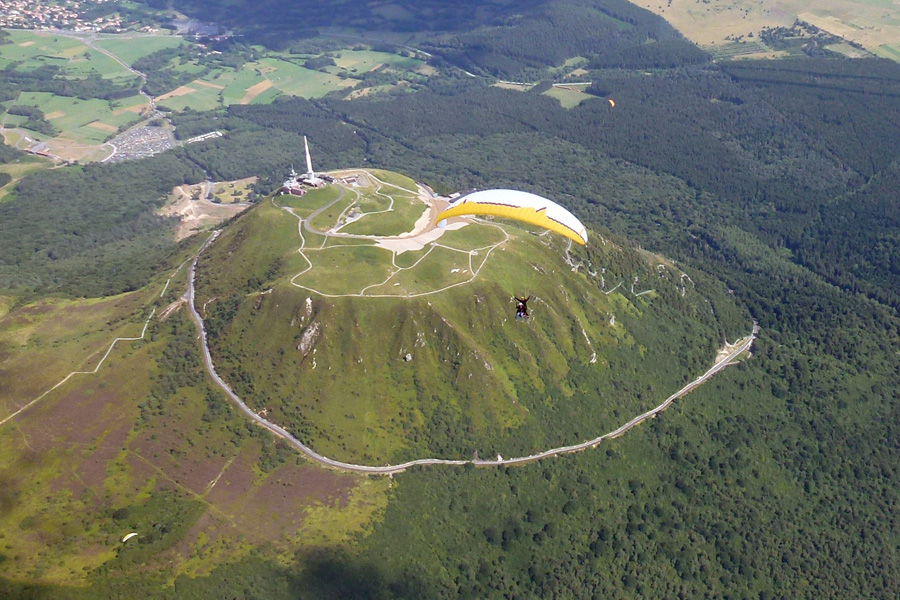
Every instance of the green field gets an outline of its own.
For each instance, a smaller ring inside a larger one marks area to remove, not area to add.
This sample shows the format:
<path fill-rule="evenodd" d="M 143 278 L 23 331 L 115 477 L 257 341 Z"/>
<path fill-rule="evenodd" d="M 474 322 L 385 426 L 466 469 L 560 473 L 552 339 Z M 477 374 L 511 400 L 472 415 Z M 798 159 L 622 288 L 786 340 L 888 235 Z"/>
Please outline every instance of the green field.
<path fill-rule="evenodd" d="M 173 36 L 150 35 L 144 36 L 122 35 L 113 37 L 104 37 L 95 42 L 97 46 L 109 51 L 128 64 L 133 65 L 135 61 L 158 50 L 177 47 L 186 43 L 180 36 Z"/>
<path fill-rule="evenodd" d="M 888 58 L 896 61 L 900 61 L 900 44 L 884 44 L 873 50 L 874 53 L 884 58 Z"/>
<path fill-rule="evenodd" d="M 188 108 L 197 111 L 201 111 L 212 110 L 221 107 L 220 96 L 219 90 L 206 86 L 195 83 L 190 83 L 183 87 L 192 90 L 188 93 L 172 95 L 167 97 L 163 96 L 156 98 L 157 103 L 161 106 L 177 111 L 182 111 Z"/>
<path fill-rule="evenodd" d="M 583 102 L 592 99 L 597 99 L 597 97 L 578 90 L 556 87 L 551 88 L 542 94 L 558 100 L 563 108 L 569 109 L 579 105 Z"/>
<path fill-rule="evenodd" d="M 731 42 L 707 46 L 702 48 L 712 54 L 715 59 L 730 59 L 757 54 L 769 52 L 771 51 L 762 41 L 751 41 L 749 42 L 744 41 L 740 42 Z"/>
<path fill-rule="evenodd" d="M 63 133 L 64 137 L 83 143 L 101 143 L 116 133 L 118 127 L 136 122 L 140 119 L 140 114 L 126 109 L 143 105 L 147 101 L 141 96 L 137 95 L 118 100 L 110 101 L 97 99 L 83 100 L 74 97 L 58 96 L 43 92 L 23 92 L 12 104 L 38 107 L 43 111 L 46 119 Z"/>
<path fill-rule="evenodd" d="M 9 174 L 13 179 L 0 189 L 0 202 L 4 199 L 15 186 L 19 179 L 29 174 L 41 169 L 51 166 L 47 160 L 33 156 L 28 156 L 17 160 L 13 162 L 0 165 L 0 172 Z"/>
<path fill-rule="evenodd" d="M 264 76 L 272 82 L 273 86 L 286 94 L 307 98 L 317 98 L 323 96 L 332 91 L 338 90 L 355 85 L 354 80 L 344 80 L 332 75 L 308 69 L 280 59 L 271 57 L 259 60 L 259 67 Z"/>
<path fill-rule="evenodd" d="M 210 76 L 204 77 L 205 81 L 224 87 L 221 93 L 225 104 L 227 105 L 240 103 L 247 93 L 248 89 L 264 81 L 265 79 L 254 65 L 244 65 L 242 68 L 234 72 L 222 72 L 220 76 L 216 78 Z"/>
<path fill-rule="evenodd" d="M 384 185 L 374 182 L 375 186 L 360 191 L 356 200 L 348 212 L 356 212 L 356 219 L 339 230 L 344 233 L 362 235 L 377 235 L 388 236 L 399 235 L 412 231 L 417 220 L 424 214 L 426 207 L 418 198 L 418 193 L 415 189 L 415 184 L 411 181 L 401 182 L 399 187 Z M 379 175 L 384 176 L 382 171 Z"/>
<path fill-rule="evenodd" d="M 24 71 L 32 70 L 44 65 L 52 65 L 60 67 L 66 76 L 80 78 L 93 74 L 98 74 L 108 79 L 132 79 L 134 76 L 115 60 L 103 53 L 88 47 L 78 40 L 60 35 L 41 32 L 10 30 L 10 43 L 0 45 L 0 68 L 5 67 L 14 62 L 18 62 L 17 69 Z"/>
<path fill-rule="evenodd" d="M 388 479 L 374 481 L 320 470 L 260 431 L 246 427 L 246 421 L 203 377 L 194 326 L 177 300 L 186 288 L 187 268 L 174 269 L 192 253 L 188 250 L 147 286 L 135 292 L 105 299 L 40 301 L 0 313 L 0 353 L 8 358 L 0 375 L 0 420 L 30 399 L 40 399 L 25 412 L 0 426 L 5 439 L 0 450 L 0 496 L 4 501 L 4 519 L 0 520 L 0 538 L 3 542 L 0 578 L 75 585 L 109 577 L 114 582 L 138 564 L 143 572 L 155 572 L 160 585 L 180 574 L 199 575 L 246 556 L 254 546 L 263 545 L 274 555 L 316 545 L 342 544 L 365 529 L 387 502 Z M 97 372 L 75 375 L 45 395 L 72 370 L 92 371 L 117 336 L 137 337 L 155 305 L 144 339 L 118 342 Z M 126 545 L 120 541 L 128 531 L 139 535 Z"/>
<path fill-rule="evenodd" d="M 381 66 L 385 66 L 402 70 L 414 71 L 424 65 L 424 61 L 409 57 L 404 57 L 394 53 L 389 53 L 366 50 L 342 50 L 334 60 L 338 70 L 345 70 L 352 74 L 362 74 L 373 70 Z"/>
<path fill-rule="evenodd" d="M 254 104 L 269 103 L 282 94 L 311 98 L 321 97 L 330 92 L 355 85 L 355 80 L 343 80 L 333 75 L 303 68 L 290 62 L 269 56 L 256 63 L 248 63 L 236 71 L 216 70 L 185 86 L 193 92 L 160 98 L 161 105 L 176 111 L 182 111 L 188 108 L 199 111 L 209 110 L 234 104 Z M 193 62 L 175 67 L 179 71 L 199 73 L 203 68 Z"/>

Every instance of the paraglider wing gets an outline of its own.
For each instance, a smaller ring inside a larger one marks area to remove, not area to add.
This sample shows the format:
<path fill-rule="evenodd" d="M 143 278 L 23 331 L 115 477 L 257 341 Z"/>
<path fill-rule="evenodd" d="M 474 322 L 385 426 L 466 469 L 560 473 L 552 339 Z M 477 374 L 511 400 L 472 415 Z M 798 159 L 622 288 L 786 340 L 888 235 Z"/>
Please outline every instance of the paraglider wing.
<path fill-rule="evenodd" d="M 473 192 L 457 199 L 445 210 L 437 216 L 436 221 L 439 223 L 450 217 L 468 215 L 489 215 L 514 219 L 536 225 L 565 236 L 584 246 L 587 241 L 587 232 L 585 226 L 570 212 L 555 202 L 534 194 L 515 190 L 497 189 Z"/>
<path fill-rule="evenodd" d="M 616 105 L 616 104 L 614 100 L 610 98 L 608 101 L 610 108 L 614 108 Z"/>

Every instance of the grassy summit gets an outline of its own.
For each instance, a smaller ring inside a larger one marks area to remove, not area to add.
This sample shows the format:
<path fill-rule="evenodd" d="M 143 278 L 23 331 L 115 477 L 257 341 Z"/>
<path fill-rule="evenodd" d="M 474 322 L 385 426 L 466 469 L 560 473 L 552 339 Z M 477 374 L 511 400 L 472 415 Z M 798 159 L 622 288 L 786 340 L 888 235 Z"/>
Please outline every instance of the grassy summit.
<path fill-rule="evenodd" d="M 565 239 L 507 221 L 474 221 L 436 237 L 414 183 L 395 174 L 367 172 L 350 184 L 338 184 L 298 197 L 281 196 L 261 204 L 224 231 L 200 262 L 197 303 L 206 318 L 217 368 L 246 402 L 331 457 L 374 464 L 428 456 L 458 458 L 520 455 L 589 438 L 609 430 L 654 405 L 709 365 L 728 325 L 748 329 L 749 323 L 719 286 L 689 278 L 670 262 L 594 234 L 587 248 L 569 249 Z M 531 319 L 515 322 L 512 294 L 530 295 Z M 414 228 L 421 233 L 418 246 L 406 242 Z"/>

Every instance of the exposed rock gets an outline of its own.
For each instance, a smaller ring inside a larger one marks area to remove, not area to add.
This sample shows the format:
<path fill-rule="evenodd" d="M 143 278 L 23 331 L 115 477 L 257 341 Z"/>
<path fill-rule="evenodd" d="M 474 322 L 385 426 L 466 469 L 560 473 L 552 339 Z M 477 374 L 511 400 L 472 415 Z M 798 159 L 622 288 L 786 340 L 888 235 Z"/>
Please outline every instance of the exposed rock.
<path fill-rule="evenodd" d="M 320 328 L 318 322 L 315 322 L 308 327 L 303 333 L 301 337 L 300 342 L 296 348 L 299 350 L 305 358 L 314 347 L 319 335 Z"/>

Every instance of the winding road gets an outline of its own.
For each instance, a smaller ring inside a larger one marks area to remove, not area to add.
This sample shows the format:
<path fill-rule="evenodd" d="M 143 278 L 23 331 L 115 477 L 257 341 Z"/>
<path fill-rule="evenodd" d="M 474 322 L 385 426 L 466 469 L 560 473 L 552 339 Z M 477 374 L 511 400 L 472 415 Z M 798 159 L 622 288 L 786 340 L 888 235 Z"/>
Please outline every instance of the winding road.
<path fill-rule="evenodd" d="M 393 465 L 375 466 L 343 462 L 321 455 L 295 437 L 288 431 L 253 412 L 217 373 L 210 353 L 204 321 L 195 307 L 195 279 L 197 262 L 202 253 L 218 236 L 221 231 L 216 231 L 201 247 L 192 261 L 188 277 L 188 288 L 184 296 L 187 301 L 192 316 L 200 331 L 205 368 L 213 380 L 228 396 L 243 414 L 259 425 L 281 438 L 310 459 L 329 468 L 366 474 L 391 475 L 402 472 L 411 467 L 431 465 L 455 465 L 496 466 L 525 464 L 547 458 L 594 448 L 606 440 L 617 438 L 636 426 L 665 410 L 677 399 L 689 393 L 728 366 L 742 353 L 749 350 L 759 331 L 758 324 L 754 321 L 752 333 L 734 346 L 726 356 L 719 359 L 708 371 L 667 398 L 662 404 L 635 417 L 615 430 L 581 443 L 551 449 L 527 456 L 505 459 L 499 457 L 495 460 L 476 459 L 472 460 L 454 460 L 431 458 L 424 458 Z"/>

